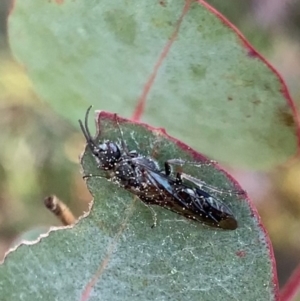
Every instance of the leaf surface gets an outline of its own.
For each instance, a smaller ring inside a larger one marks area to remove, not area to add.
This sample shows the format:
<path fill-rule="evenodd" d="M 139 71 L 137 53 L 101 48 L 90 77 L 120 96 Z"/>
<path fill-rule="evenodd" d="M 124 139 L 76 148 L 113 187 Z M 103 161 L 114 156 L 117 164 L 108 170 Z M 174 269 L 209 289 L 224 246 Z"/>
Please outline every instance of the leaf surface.
<path fill-rule="evenodd" d="M 132 116 L 135 107 L 143 116 L 143 120 L 152 125 L 167 128 L 171 134 L 205 154 L 219 161 L 241 167 L 265 169 L 283 162 L 296 152 L 298 127 L 293 120 L 293 105 L 285 85 L 273 69 L 266 64 L 256 51 L 231 28 L 229 23 L 211 9 L 202 1 L 161 1 L 107 0 L 87 1 L 83 0 L 47 1 L 24 0 L 17 1 L 9 22 L 10 44 L 15 55 L 26 68 L 39 95 L 74 124 L 89 104 L 94 104 L 96 108 L 119 113 L 127 117 Z M 142 107 L 138 110 L 137 103 L 142 104 L 143 100 L 147 100 L 144 112 Z"/>
<path fill-rule="evenodd" d="M 151 210 L 131 194 L 105 178 L 91 177 L 87 182 L 94 199 L 93 207 L 88 217 L 84 218 L 73 228 L 51 232 L 47 238 L 32 246 L 23 245 L 9 254 L 0 269 L 0 294 L 10 301 L 19 300 L 25 301 L 38 300 L 48 301 L 59 300 L 71 301 L 78 300 L 121 300 L 201 300 L 205 301 L 216 300 L 233 300 L 254 301 L 277 300 L 276 276 L 273 270 L 272 249 L 255 211 L 244 196 L 223 194 L 217 196 L 231 208 L 238 221 L 238 228 L 232 232 L 204 226 L 160 207 L 152 207 L 157 214 L 158 226 L 152 230 L 153 218 Z M 180 142 L 168 136 L 164 131 L 124 120 L 119 120 L 127 146 L 130 150 L 134 149 L 142 154 L 154 156 L 161 165 L 168 159 L 173 158 L 203 162 L 204 157 Z M 184 171 L 222 189 L 231 189 L 240 190 L 239 186 L 226 174 L 216 166 L 197 166 L 186 165 Z M 113 115 L 103 112 L 96 117 L 100 130 L 97 140 L 119 141 L 120 135 Z M 88 148 L 82 159 L 84 174 L 101 174 Z"/>

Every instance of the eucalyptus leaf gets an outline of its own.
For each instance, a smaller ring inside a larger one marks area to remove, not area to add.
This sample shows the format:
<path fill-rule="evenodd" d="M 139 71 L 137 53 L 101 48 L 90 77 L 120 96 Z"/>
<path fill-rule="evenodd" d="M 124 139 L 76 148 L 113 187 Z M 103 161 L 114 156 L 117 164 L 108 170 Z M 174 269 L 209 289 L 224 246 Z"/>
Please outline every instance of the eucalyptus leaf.
<path fill-rule="evenodd" d="M 296 152 L 297 144 L 296 127 L 290 100 L 286 87 L 279 77 L 245 40 L 241 39 L 228 22 L 206 5 L 204 1 L 178 0 L 151 1 L 147 0 L 97 0 L 93 1 L 79 0 L 57 0 L 47 1 L 24 0 L 16 2 L 9 20 L 9 38 L 11 47 L 16 57 L 26 68 L 38 95 L 74 124 L 88 105 L 93 104 L 99 109 L 120 113 L 127 118 L 132 115 L 138 99 L 148 97 L 142 118 L 149 124 L 165 128 L 174 136 L 218 161 L 235 166 L 256 169 L 266 169 L 280 164 Z M 148 81 L 153 75 L 153 82 Z"/>
<path fill-rule="evenodd" d="M 161 207 L 152 206 L 157 215 L 158 225 L 152 230 L 153 212 L 131 193 L 102 176 L 102 171 L 96 167 L 95 160 L 88 147 L 82 159 L 84 175 L 99 175 L 88 178 L 87 184 L 94 197 L 93 207 L 89 215 L 81 220 L 72 228 L 53 231 L 38 243 L 30 246 L 23 245 L 8 255 L 0 269 L 0 293 L 8 301 L 21 300 L 25 301 L 38 300 L 48 301 L 59 300 L 101 300 L 105 301 L 144 300 L 200 300 L 204 301 L 217 300 L 231 301 L 235 300 L 254 301 L 276 300 L 276 287 L 271 246 L 255 210 L 245 196 L 236 194 L 224 194 L 218 195 L 232 210 L 238 222 L 238 228 L 233 232 L 209 227 L 185 218 Z M 162 130 L 120 119 L 120 124 L 127 147 L 144 155 L 151 155 L 162 165 L 165 160 L 172 158 L 199 162 L 199 166 L 188 165 L 183 167 L 186 172 L 218 188 L 237 191 L 241 189 L 231 177 L 215 165 L 202 165 L 204 157 L 182 143 L 170 137 Z M 113 114 L 103 112 L 97 115 L 98 133 L 97 142 L 108 140 L 120 142 L 120 133 Z"/>

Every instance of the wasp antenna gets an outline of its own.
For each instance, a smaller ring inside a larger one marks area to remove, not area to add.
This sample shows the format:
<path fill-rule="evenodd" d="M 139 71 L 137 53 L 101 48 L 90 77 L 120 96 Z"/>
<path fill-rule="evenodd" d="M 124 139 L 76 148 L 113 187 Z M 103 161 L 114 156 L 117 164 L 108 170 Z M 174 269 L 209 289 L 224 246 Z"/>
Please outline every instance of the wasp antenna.
<path fill-rule="evenodd" d="M 88 116 L 90 111 L 92 107 L 91 105 L 87 110 L 85 117 L 85 121 L 83 126 L 83 122 L 80 120 L 78 120 L 79 122 L 80 127 L 86 139 L 87 143 L 90 147 L 93 146 L 95 147 L 95 143 L 94 140 L 93 140 L 88 127 Z"/>
<path fill-rule="evenodd" d="M 88 125 L 88 121 L 89 113 L 92 107 L 92 104 L 87 110 L 85 117 L 85 130 L 87 134 L 87 135 L 90 139 L 90 140 L 94 142 L 90 133 Z"/>
<path fill-rule="evenodd" d="M 78 120 L 80 127 L 82 131 L 87 142 L 89 142 L 90 138 L 88 137 L 82 122 L 81 120 Z"/>

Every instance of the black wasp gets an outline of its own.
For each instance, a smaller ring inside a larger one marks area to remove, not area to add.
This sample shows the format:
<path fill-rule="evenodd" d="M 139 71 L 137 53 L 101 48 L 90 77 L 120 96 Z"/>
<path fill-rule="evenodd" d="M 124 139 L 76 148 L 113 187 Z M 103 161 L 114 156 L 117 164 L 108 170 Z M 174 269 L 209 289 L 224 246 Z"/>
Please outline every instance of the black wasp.
<path fill-rule="evenodd" d="M 217 192 L 221 192 L 219 190 L 206 184 L 200 180 L 184 173 L 178 173 L 174 177 L 171 172 L 171 165 L 183 165 L 185 161 L 174 159 L 165 162 L 165 170 L 161 171 L 157 162 L 150 157 L 139 154 L 135 151 L 129 151 L 124 141 L 121 129 L 118 124 L 121 136 L 121 145 L 111 141 L 104 141 L 98 144 L 94 140 L 91 135 L 88 126 L 88 117 L 91 107 L 86 111 L 84 126 L 81 120 L 78 121 L 85 138 L 99 169 L 108 171 L 110 179 L 125 189 L 132 192 L 137 196 L 147 205 L 158 205 L 190 219 L 203 223 L 210 226 L 229 230 L 233 230 L 237 228 L 237 222 L 231 210 L 219 199 L 205 191 L 201 188 Z"/>

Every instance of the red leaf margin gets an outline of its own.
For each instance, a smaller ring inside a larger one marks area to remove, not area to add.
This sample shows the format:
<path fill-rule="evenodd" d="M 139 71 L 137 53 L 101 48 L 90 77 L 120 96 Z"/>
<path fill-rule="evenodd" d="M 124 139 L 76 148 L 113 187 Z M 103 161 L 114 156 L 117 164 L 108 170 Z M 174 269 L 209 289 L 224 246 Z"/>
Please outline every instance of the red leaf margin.
<path fill-rule="evenodd" d="M 256 208 L 248 196 L 246 194 L 245 198 L 258 225 L 263 233 L 267 243 L 267 247 L 269 251 L 269 256 L 271 260 L 272 264 L 272 272 L 273 292 L 276 301 L 280 301 L 279 294 L 279 286 L 278 282 L 276 262 L 275 258 L 272 244 L 269 236 L 266 229 L 262 223 L 261 219 Z M 156 133 L 162 136 L 168 140 L 172 142 L 181 149 L 192 156 L 196 161 L 200 161 L 207 160 L 207 158 L 179 140 L 167 134 L 166 130 L 163 128 L 156 128 L 144 123 L 135 120 L 123 118 L 118 115 L 118 121 L 120 124 L 125 123 L 136 124 L 143 127 L 148 130 L 152 132 Z M 100 128 L 99 125 L 101 125 L 101 119 L 116 120 L 115 118 L 116 114 L 104 111 L 96 111 L 96 118 L 97 132 L 96 136 L 98 136 Z M 224 174 L 234 185 L 238 192 L 243 190 L 239 184 L 228 172 L 223 169 L 216 163 L 212 166 Z M 237 256 L 241 256 L 238 253 Z"/>

